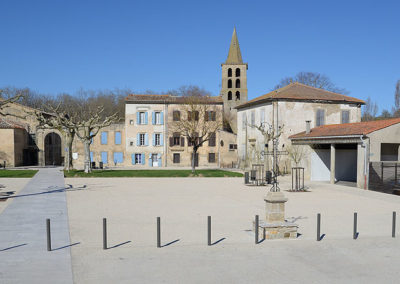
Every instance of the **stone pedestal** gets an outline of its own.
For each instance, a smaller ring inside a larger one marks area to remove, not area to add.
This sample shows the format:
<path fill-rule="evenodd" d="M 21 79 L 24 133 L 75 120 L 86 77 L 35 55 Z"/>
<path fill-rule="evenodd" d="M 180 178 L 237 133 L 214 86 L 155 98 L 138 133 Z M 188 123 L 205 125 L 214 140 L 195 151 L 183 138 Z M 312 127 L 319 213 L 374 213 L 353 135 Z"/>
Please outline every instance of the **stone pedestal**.
<path fill-rule="evenodd" d="M 297 224 L 285 221 L 285 204 L 288 200 L 282 192 L 268 192 L 267 196 L 264 199 L 266 203 L 266 217 L 265 221 L 259 221 L 259 239 L 272 239 L 295 238 L 297 237 L 297 232 L 298 226 Z M 254 222 L 253 225 L 254 228 Z"/>

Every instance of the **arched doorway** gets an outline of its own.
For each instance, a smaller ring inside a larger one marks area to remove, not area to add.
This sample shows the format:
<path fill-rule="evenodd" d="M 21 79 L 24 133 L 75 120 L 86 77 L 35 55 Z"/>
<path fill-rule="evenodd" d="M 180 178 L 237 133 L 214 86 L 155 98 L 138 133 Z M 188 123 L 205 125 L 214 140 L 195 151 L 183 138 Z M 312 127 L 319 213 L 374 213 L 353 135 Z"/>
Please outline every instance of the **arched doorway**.
<path fill-rule="evenodd" d="M 58 166 L 62 164 L 61 149 L 61 139 L 59 135 L 56 133 L 52 132 L 48 134 L 47 134 L 45 138 L 45 148 L 44 146 L 45 154 L 45 166 L 49 165 Z"/>

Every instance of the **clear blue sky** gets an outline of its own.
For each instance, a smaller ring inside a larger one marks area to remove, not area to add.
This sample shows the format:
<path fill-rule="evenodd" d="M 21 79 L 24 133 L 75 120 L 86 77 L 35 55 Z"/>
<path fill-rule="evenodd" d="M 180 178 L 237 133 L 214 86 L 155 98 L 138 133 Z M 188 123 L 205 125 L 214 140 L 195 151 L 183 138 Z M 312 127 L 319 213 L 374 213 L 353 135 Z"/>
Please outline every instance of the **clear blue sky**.
<path fill-rule="evenodd" d="M 340 87 L 348 89 L 351 96 L 364 99 L 370 96 L 377 102 L 381 109 L 392 107 L 396 80 L 400 79 L 400 1 L 234 1 L 114 1 L 1 0 L 0 8 L 0 86 L 29 87 L 39 92 L 47 93 L 74 92 L 80 88 L 91 89 L 109 89 L 127 87 L 137 91 L 153 90 L 159 92 L 189 84 L 200 85 L 218 96 L 221 82 L 221 63 L 226 60 L 233 27 L 237 28 L 243 59 L 249 64 L 248 77 L 249 99 L 254 98 L 271 90 L 283 77 L 293 75 L 300 71 L 320 72 L 326 75 Z"/>

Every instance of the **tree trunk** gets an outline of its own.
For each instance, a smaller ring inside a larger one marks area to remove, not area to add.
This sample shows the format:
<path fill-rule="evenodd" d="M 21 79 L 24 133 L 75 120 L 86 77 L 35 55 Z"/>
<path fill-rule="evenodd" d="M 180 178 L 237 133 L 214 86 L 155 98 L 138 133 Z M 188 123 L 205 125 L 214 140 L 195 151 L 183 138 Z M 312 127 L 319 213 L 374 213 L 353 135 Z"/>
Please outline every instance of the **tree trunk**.
<path fill-rule="evenodd" d="M 195 157 L 197 152 L 197 148 L 193 147 L 192 158 L 191 164 L 192 168 L 192 174 L 196 173 L 195 172 Z"/>
<path fill-rule="evenodd" d="M 84 156 L 85 154 L 84 163 L 84 171 L 85 173 L 89 173 L 93 170 L 91 168 L 90 155 L 90 139 L 86 139 L 82 142 L 84 142 Z"/>
<path fill-rule="evenodd" d="M 68 153 L 67 152 L 66 170 L 69 171 L 72 167 L 73 169 L 72 149 L 72 146 L 75 134 L 74 132 L 67 132 L 66 136 Z"/>

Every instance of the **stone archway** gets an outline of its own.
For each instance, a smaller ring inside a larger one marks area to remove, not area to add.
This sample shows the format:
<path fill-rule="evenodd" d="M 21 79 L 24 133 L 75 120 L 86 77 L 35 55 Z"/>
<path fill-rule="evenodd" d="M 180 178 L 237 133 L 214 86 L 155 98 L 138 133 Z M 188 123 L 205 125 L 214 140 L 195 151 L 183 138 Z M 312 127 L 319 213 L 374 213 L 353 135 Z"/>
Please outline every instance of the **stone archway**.
<path fill-rule="evenodd" d="M 47 134 L 44 141 L 45 160 L 45 164 L 46 166 L 50 165 L 54 166 L 58 166 L 62 165 L 61 144 L 61 140 L 60 136 L 56 133 L 54 132 L 50 132 L 52 133 Z"/>

